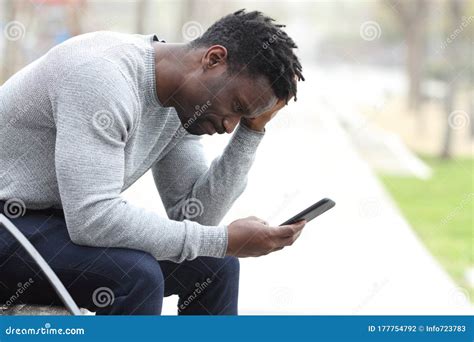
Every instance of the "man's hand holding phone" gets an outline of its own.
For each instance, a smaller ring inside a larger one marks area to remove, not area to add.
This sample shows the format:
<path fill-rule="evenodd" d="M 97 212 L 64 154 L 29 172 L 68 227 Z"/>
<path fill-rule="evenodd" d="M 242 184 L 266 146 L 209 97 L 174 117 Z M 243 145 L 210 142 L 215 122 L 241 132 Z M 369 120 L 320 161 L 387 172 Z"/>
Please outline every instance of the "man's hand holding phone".
<path fill-rule="evenodd" d="M 228 240 L 227 255 L 238 257 L 256 257 L 265 255 L 283 249 L 284 247 L 292 245 L 299 236 L 306 223 L 305 219 L 292 224 L 277 226 L 269 226 L 267 222 L 254 216 L 236 220 L 228 226 Z"/>
<path fill-rule="evenodd" d="M 255 257 L 269 254 L 269 253 L 283 249 L 284 247 L 292 245 L 299 236 L 306 223 L 312 220 L 335 206 L 335 202 L 328 198 L 324 198 L 317 202 L 286 221 L 280 225 L 275 227 L 269 226 L 267 222 L 254 216 L 249 217 L 232 222 L 228 227 L 228 242 L 227 255 L 239 257 Z"/>

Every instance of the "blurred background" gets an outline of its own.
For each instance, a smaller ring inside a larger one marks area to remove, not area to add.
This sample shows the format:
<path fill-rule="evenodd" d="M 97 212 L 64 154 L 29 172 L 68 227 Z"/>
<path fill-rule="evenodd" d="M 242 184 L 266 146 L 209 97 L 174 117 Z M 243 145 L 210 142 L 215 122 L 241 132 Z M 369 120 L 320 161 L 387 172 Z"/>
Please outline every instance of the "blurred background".
<path fill-rule="evenodd" d="M 216 1 L 194 0 L 171 1 L 155 0 L 1 0 L 0 5 L 0 85 L 21 68 L 47 52 L 50 48 L 75 35 L 100 30 L 147 34 L 154 33 L 167 42 L 187 42 L 196 38 L 221 16 L 242 8 L 261 11 L 287 26 L 286 31 L 297 43 L 306 81 L 299 86 L 297 102 L 291 103 L 270 123 L 250 175 L 247 189 L 223 221 L 228 222 L 243 216 L 257 215 L 277 224 L 323 197 L 332 197 L 337 203 L 336 208 L 309 224 L 301 238 L 292 248 L 263 258 L 242 260 L 241 313 L 379 314 L 442 314 L 471 312 L 474 295 L 473 227 L 474 199 L 473 179 L 474 125 L 474 2 L 458 0 L 303 1 Z M 146 175 L 123 195 L 138 205 L 164 213 L 150 175 Z M 208 135 L 204 140 L 209 160 L 218 155 L 230 137 Z M 165 312 L 171 314 L 175 311 L 171 302 Z"/>

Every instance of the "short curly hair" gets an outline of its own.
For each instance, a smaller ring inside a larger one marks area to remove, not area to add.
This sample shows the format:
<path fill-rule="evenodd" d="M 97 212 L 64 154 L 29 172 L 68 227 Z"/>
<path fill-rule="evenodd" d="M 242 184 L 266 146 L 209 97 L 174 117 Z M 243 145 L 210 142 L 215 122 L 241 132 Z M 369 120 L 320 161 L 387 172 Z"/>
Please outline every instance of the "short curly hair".
<path fill-rule="evenodd" d="M 304 80 L 301 63 L 292 50 L 298 47 L 293 40 L 281 29 L 284 25 L 275 24 L 273 19 L 258 11 L 246 12 L 244 8 L 220 19 L 206 30 L 203 35 L 190 42 L 191 48 L 206 47 L 214 45 L 222 45 L 228 50 L 228 67 L 231 74 L 241 71 L 245 67 L 249 76 L 254 77 L 262 75 L 268 79 L 277 98 L 287 101 L 293 96 L 296 102 L 297 81 Z"/>

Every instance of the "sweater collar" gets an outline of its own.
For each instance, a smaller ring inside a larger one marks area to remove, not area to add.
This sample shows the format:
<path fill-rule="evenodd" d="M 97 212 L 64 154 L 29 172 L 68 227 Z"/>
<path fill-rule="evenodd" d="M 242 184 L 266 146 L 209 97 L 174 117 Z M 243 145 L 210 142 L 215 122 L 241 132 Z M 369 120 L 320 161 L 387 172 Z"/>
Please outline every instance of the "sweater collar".
<path fill-rule="evenodd" d="M 165 41 L 158 38 L 155 34 L 152 34 L 145 37 L 149 43 L 145 55 L 146 74 L 145 77 L 145 92 L 146 96 L 152 104 L 160 107 L 164 107 L 160 101 L 157 95 L 156 73 L 155 66 L 155 51 L 153 47 L 152 43 L 156 42 L 160 42 L 164 43 Z"/>

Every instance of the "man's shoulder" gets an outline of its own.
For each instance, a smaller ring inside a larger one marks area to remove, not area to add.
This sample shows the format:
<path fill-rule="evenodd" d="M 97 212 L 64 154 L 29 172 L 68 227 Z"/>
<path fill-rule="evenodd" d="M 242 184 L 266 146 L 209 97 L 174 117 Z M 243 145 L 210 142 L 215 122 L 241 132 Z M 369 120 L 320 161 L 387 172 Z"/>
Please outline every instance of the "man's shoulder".
<path fill-rule="evenodd" d="M 54 66 L 58 74 L 61 78 L 65 77 L 72 72 L 85 68 L 87 68 L 100 71 L 104 67 L 104 72 L 99 73 L 100 77 L 107 77 L 106 71 L 110 71 L 110 67 L 119 71 L 128 61 L 135 59 L 138 64 L 140 62 L 142 50 L 150 49 L 146 42 L 147 36 L 120 33 L 108 31 L 98 31 L 80 35 L 72 38 L 58 45 L 50 50 L 45 57 L 45 62 Z"/>
<path fill-rule="evenodd" d="M 145 35 L 131 34 L 122 33 L 110 31 L 95 31 L 75 36 L 59 44 L 50 51 L 53 52 L 63 53 L 71 50 L 92 55 L 101 55 L 112 48 L 129 47 L 127 46 L 134 45 L 138 47 L 145 46 L 150 37 Z"/>

